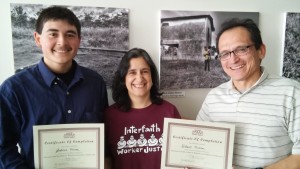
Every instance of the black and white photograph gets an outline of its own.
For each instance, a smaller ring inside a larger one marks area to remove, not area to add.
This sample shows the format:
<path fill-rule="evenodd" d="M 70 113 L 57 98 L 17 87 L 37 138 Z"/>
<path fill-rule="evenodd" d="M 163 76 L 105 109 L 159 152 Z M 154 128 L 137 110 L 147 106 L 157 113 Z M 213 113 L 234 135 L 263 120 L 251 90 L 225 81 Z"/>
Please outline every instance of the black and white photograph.
<path fill-rule="evenodd" d="M 160 49 L 160 89 L 181 89 L 204 88 L 213 88 L 229 80 L 229 78 L 222 69 L 221 64 L 218 58 L 215 39 L 222 23 L 231 18 L 252 18 L 258 25 L 259 17 L 259 12 L 227 12 L 205 11 L 179 11 L 161 10 L 161 26 Z"/>
<path fill-rule="evenodd" d="M 75 60 L 81 65 L 92 69 L 98 72 L 104 79 L 108 87 L 111 87 L 113 75 L 117 68 L 117 64 L 129 47 L 129 10 L 125 8 L 95 7 L 77 6 L 65 6 L 74 12 L 81 22 L 81 43 Z M 33 39 L 34 38 L 35 24 L 37 18 L 41 10 L 52 5 L 34 4 L 25 4 L 11 3 L 10 6 L 13 44 L 14 64 L 15 71 L 16 73 L 39 62 L 42 57 L 42 52 L 36 45 Z"/>
<path fill-rule="evenodd" d="M 289 13 L 291 12 L 287 13 L 286 14 L 285 36 L 284 47 L 284 52 L 283 63 L 282 76 L 289 78 L 294 79 L 300 82 L 300 31 L 300 13 Z"/>

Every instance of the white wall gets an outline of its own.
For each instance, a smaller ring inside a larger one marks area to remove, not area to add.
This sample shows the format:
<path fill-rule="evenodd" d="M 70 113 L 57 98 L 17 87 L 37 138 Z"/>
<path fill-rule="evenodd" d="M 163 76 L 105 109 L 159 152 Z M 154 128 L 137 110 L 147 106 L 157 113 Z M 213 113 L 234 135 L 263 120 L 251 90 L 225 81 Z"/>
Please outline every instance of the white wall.
<path fill-rule="evenodd" d="M 160 10 L 178 10 L 201 11 L 223 11 L 256 12 L 260 13 L 259 23 L 264 43 L 267 45 L 267 55 L 262 64 L 272 73 L 281 75 L 282 59 L 283 48 L 285 12 L 300 12 L 300 0 L 9 0 L 1 0 L 0 13 L 0 83 L 13 74 L 14 69 L 10 17 L 10 3 L 24 3 L 39 4 L 62 5 L 85 6 L 129 8 L 130 48 L 135 47 L 140 47 L 145 49 L 149 52 L 157 66 L 159 66 L 160 18 Z M 176 105 L 182 116 L 193 119 L 195 118 L 209 89 L 189 89 L 179 91 L 185 91 L 185 97 L 181 98 L 168 98 L 168 100 Z M 111 97 L 109 97 L 110 103 L 112 103 Z"/>

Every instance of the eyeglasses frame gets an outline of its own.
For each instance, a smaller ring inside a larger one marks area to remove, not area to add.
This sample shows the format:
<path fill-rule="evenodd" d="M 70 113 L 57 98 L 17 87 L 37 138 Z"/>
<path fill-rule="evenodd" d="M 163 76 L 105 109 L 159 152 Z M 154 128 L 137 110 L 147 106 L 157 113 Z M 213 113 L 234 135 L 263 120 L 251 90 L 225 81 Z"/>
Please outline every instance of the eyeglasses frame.
<path fill-rule="evenodd" d="M 223 56 L 220 56 L 221 53 L 218 54 L 218 58 L 222 61 L 225 61 L 230 59 L 231 57 L 232 52 L 235 56 L 242 56 L 247 54 L 248 52 L 249 54 L 249 48 L 255 45 L 256 44 L 252 44 L 250 45 L 244 46 L 240 46 L 231 51 L 230 51 L 227 53 L 225 54 L 229 54 L 228 57 L 229 58 L 221 59 L 225 56 L 221 57 Z M 246 47 L 245 48 L 247 51 L 243 54 L 242 55 L 240 54 L 236 55 L 238 54 L 235 53 L 237 49 L 242 48 L 242 47 Z"/>

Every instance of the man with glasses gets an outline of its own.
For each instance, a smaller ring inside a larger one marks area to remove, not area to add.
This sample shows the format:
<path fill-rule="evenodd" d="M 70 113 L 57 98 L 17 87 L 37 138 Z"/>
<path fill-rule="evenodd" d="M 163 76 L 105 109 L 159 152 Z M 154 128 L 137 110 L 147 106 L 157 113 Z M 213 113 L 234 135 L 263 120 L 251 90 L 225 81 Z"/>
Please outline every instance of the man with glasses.
<path fill-rule="evenodd" d="M 224 23 L 216 39 L 217 45 L 218 55 L 223 69 L 231 80 L 211 90 L 208 94 L 196 119 L 202 121 L 222 122 L 235 124 L 235 135 L 233 163 L 235 169 L 253 168 L 280 169 L 300 169 L 300 83 L 293 80 L 269 74 L 265 68 L 261 66 L 261 62 L 264 58 L 266 53 L 266 48 L 261 39 L 260 31 L 255 23 L 250 19 L 238 20 L 240 19 L 233 19 Z"/>

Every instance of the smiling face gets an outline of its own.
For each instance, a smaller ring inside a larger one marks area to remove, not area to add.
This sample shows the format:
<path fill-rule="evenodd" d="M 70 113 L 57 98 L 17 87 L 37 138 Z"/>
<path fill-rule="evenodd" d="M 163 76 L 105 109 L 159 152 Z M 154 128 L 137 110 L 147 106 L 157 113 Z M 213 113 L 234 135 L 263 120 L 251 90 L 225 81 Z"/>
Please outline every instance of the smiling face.
<path fill-rule="evenodd" d="M 255 46 L 249 47 L 249 52 L 242 56 L 236 56 L 231 52 L 231 57 L 227 60 L 220 60 L 224 71 L 231 77 L 234 84 L 236 88 L 241 89 L 246 89 L 250 87 L 260 78 L 261 72 L 260 67 L 261 61 L 265 55 L 265 46 L 261 45 L 259 49 L 255 49 Z M 232 51 L 239 47 L 246 46 L 254 44 L 253 43 L 250 38 L 250 33 L 243 27 L 236 27 L 231 29 L 227 30 L 220 36 L 219 43 L 219 52 L 221 53 L 227 51 Z"/>
<path fill-rule="evenodd" d="M 41 48 L 43 53 L 45 63 L 49 69 L 56 73 L 64 73 L 68 71 L 71 67 L 73 58 L 76 56 L 80 43 L 80 38 L 78 35 L 77 29 L 74 25 L 70 25 L 67 21 L 61 20 L 49 20 L 44 24 L 43 29 L 41 34 L 35 32 L 34 35 L 35 41 L 37 46 Z"/>
<path fill-rule="evenodd" d="M 152 84 L 151 72 L 150 68 L 146 61 L 142 57 L 138 57 L 136 58 L 132 58 L 130 61 L 130 65 L 125 78 L 125 81 L 128 92 L 128 94 L 131 100 L 146 100 L 150 101 L 150 90 L 152 86 L 153 82 Z"/>

